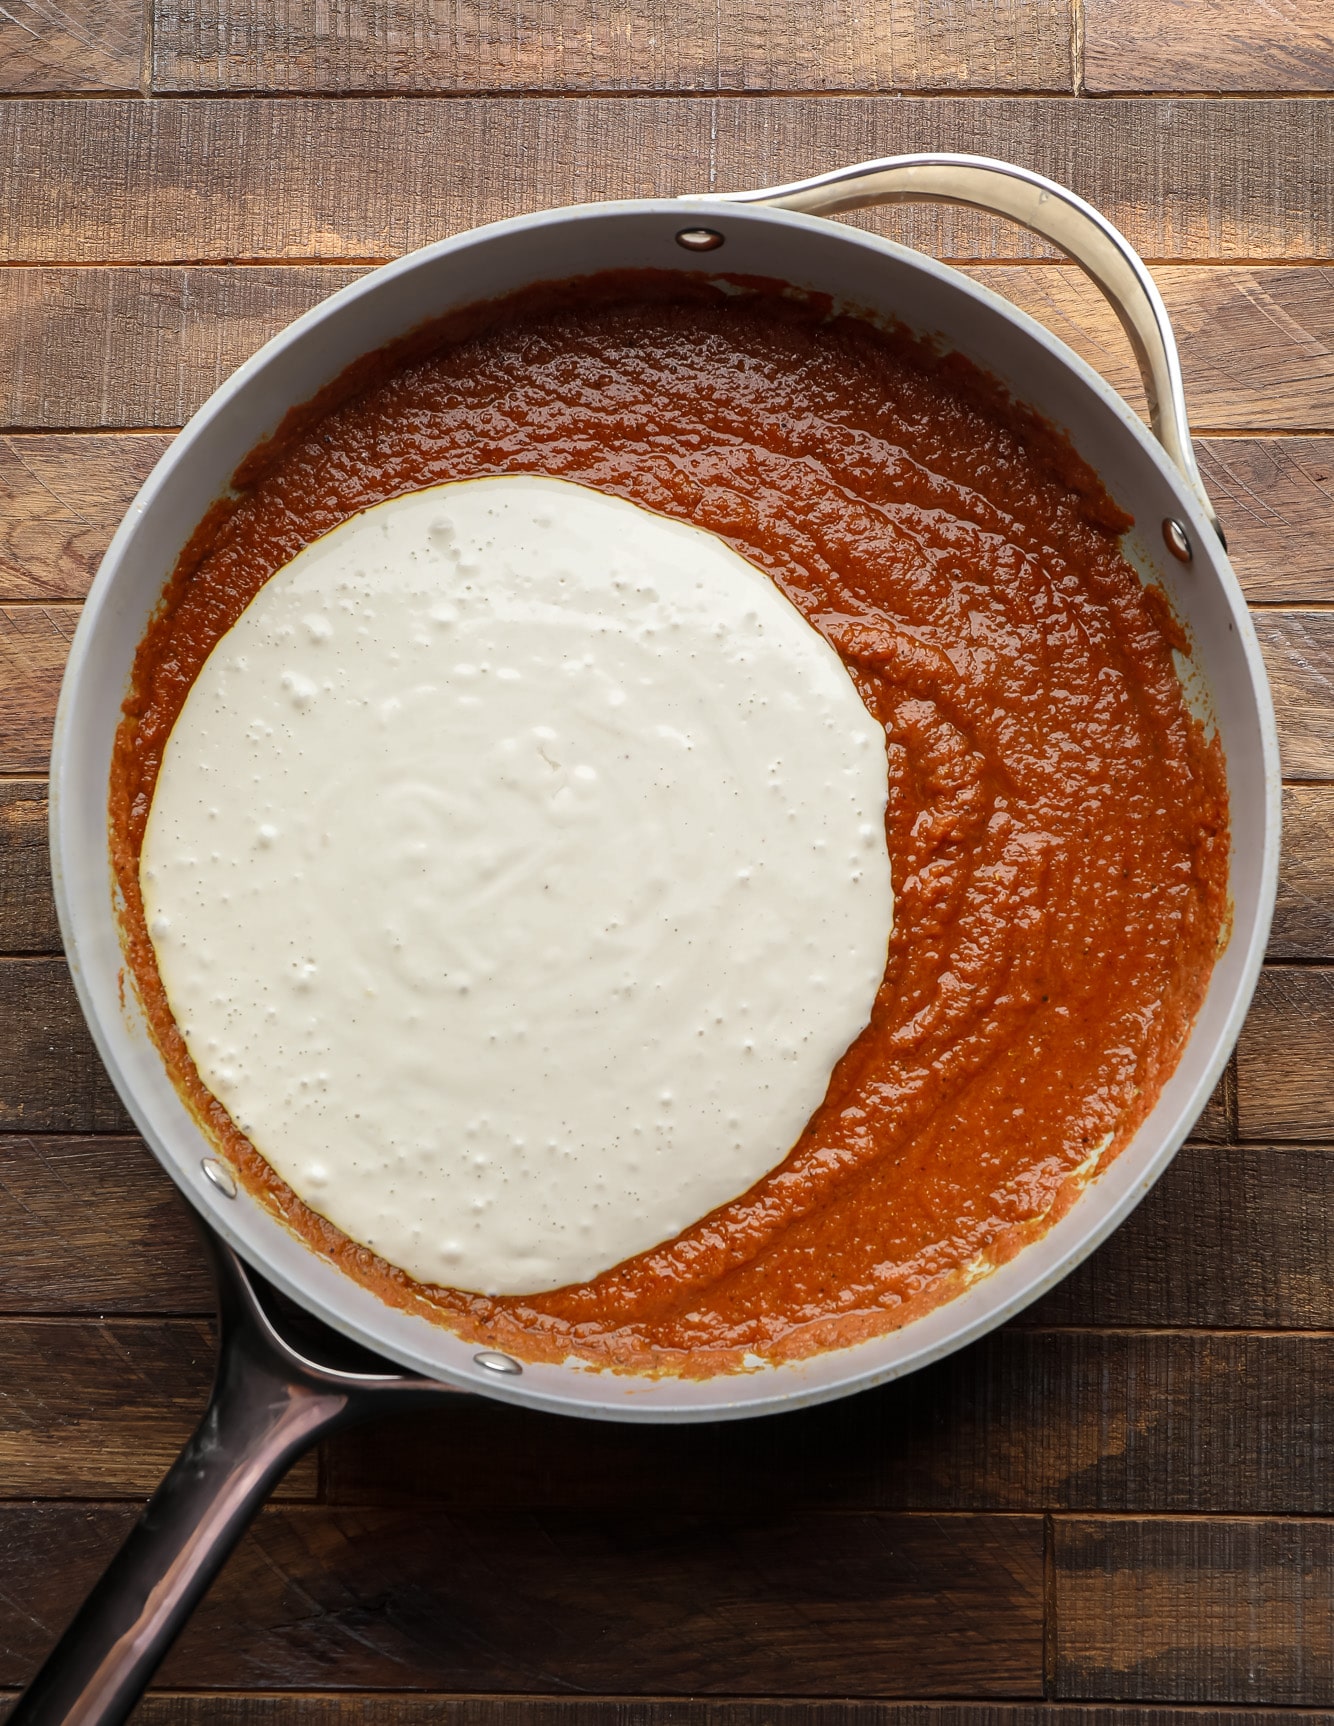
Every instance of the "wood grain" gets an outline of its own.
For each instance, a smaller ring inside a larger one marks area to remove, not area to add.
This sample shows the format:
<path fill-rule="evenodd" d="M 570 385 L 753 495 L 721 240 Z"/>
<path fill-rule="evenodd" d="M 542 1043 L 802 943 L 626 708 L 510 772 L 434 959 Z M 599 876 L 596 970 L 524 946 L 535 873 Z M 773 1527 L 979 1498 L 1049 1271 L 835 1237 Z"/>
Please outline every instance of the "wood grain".
<path fill-rule="evenodd" d="M 1168 1707 L 1060 1704 L 854 1702 L 845 1700 L 692 1701 L 685 1698 L 531 1697 L 518 1701 L 500 1697 L 307 1692 L 301 1695 L 157 1692 L 144 1699 L 134 1716 L 137 1726 L 1275 1726 L 1275 1715 L 1263 1710 L 1225 1709 L 1192 1710 L 1188 1717 Z M 1312 1712 L 1287 1711 L 1293 1726 L 1326 1726 L 1322 1717 Z"/>
<path fill-rule="evenodd" d="M 361 272 L 320 268 L 261 267 L 241 269 L 0 270 L 0 423 L 7 428 L 172 427 L 181 425 L 208 394 L 273 333 Z"/>
<path fill-rule="evenodd" d="M 1070 89 L 1072 81 L 1071 12 L 1056 0 L 959 0 L 945 8 L 920 0 L 893 0 L 864 12 L 847 0 L 825 0 L 797 10 L 785 0 L 647 0 L 630 8 L 610 0 L 509 0 L 432 5 L 426 0 L 358 0 L 334 13 L 307 0 L 159 0 L 154 12 L 154 88 L 161 91 L 718 90 Z"/>
<path fill-rule="evenodd" d="M 1064 1282 L 1023 1316 L 1023 1324 L 1334 1329 L 1334 1159 L 1324 1147 L 1250 1145 L 1186 1146 L 1127 1222 Z"/>
<path fill-rule="evenodd" d="M 1253 0 L 1083 0 L 1083 83 L 1089 92 L 1151 91 L 1325 91 L 1334 89 L 1334 32 L 1327 0 L 1279 0 L 1257 6 Z"/>
<path fill-rule="evenodd" d="M 521 1700 L 484 1696 L 341 1693 L 265 1694 L 156 1692 L 140 1703 L 134 1717 L 137 1726 L 1276 1726 L 1273 1712 L 1236 1709 L 1192 1710 L 1188 1716 L 1167 1707 L 963 1702 L 910 1703 L 772 1699 L 745 1701 L 595 1697 L 528 1697 Z M 1289 1710 L 1292 1726 L 1327 1726 L 1322 1716 Z"/>
<path fill-rule="evenodd" d="M 1321 966 L 1271 966 L 1262 972 L 1251 1010 L 1241 1034 L 1237 1054 L 1239 1131 L 1249 1139 L 1334 1140 L 1334 969 Z"/>
<path fill-rule="evenodd" d="M 1091 1521 L 1058 1519 L 1054 1528 L 1056 1641 L 1054 1694 L 1061 1698 L 1288 1704 L 1327 1707 L 1334 1703 L 1334 1530 L 1329 1522 L 1203 1521 Z"/>
<path fill-rule="evenodd" d="M 1334 777 L 1334 612 L 1311 610 L 1263 610 L 1253 616 L 1270 681 L 1279 735 L 1284 777 L 1306 781 Z"/>
<path fill-rule="evenodd" d="M 0 1326 L 0 1466 L 0 1498 L 145 1498 L 153 1491 L 205 1410 L 214 1362 L 213 1326 L 203 1320 L 92 1322 L 10 1318 Z M 282 1499 L 313 1499 L 319 1479 L 315 1457 L 302 1459 L 278 1490 Z"/>
<path fill-rule="evenodd" d="M 822 1409 L 756 1421 L 686 1429 L 576 1422 L 461 1396 L 429 1414 L 385 1419 L 337 1438 L 326 1448 L 325 1495 L 334 1505 L 441 1506 L 465 1515 L 481 1504 L 639 1516 L 762 1514 L 779 1502 L 788 1510 L 1068 1511 L 1332 1514 L 1331 1441 L 1324 1416 L 1334 1389 L 1334 1337 L 1010 1330 L 898 1383 Z M 213 1360 L 212 1328 L 204 1319 L 78 1320 L 45 1317 L 0 1322 L 0 1498 L 141 1497 L 152 1489 L 204 1409 Z M 288 1480 L 285 1497 L 314 1495 L 313 1461 Z"/>
<path fill-rule="evenodd" d="M 1024 1325 L 1064 1325 L 1334 1329 L 1334 1286 L 1327 1271 L 1334 1260 L 1334 1159 L 1322 1148 L 1189 1145 L 1123 1227 L 1085 1264 L 1018 1322 Z M 190 1215 L 170 1181 L 139 1141 L 127 1138 L 0 1135 L 0 1313 L 99 1314 L 206 1314 L 212 1311 L 212 1293 Z"/>
<path fill-rule="evenodd" d="M 215 1309 L 212 1285 L 191 1213 L 168 1176 L 139 1139 L 116 1137 L 40 1137 L 0 1134 L 0 1313 L 85 1315 L 210 1314 Z"/>
<path fill-rule="evenodd" d="M 33 958 L 0 960 L 0 1131 L 72 1133 L 126 1130 L 129 1123 L 91 1042 L 63 959 Z"/>
<path fill-rule="evenodd" d="M 1283 830 L 1278 892 L 1268 951 L 1271 958 L 1334 960 L 1334 787 L 1315 784 L 1284 787 L 1282 816 Z"/>
<path fill-rule="evenodd" d="M 1258 612 L 1255 621 L 1273 690 L 1285 775 L 1294 779 L 1334 779 L 1334 612 L 1293 610 Z M 70 602 L 38 606 L 20 605 L 0 606 L 0 773 L 38 773 L 48 764 L 53 721 L 62 671 L 77 620 L 78 607 Z"/>
<path fill-rule="evenodd" d="M 27 433 L 0 438 L 0 601 L 83 597 L 115 527 L 170 439 L 154 433 L 82 434 Z M 1334 539 L 1334 437 L 1203 438 L 1196 445 L 1207 486 L 1226 521 L 1230 554 L 1249 599 L 1295 604 L 1328 598 L 1331 588 L 1325 546 Z"/>
<path fill-rule="evenodd" d="M 158 435 L 33 435 L 0 437 L 0 601 L 83 597 L 112 533 L 170 440 Z"/>
<path fill-rule="evenodd" d="M 529 1695 L 565 1691 L 635 1694 L 1037 1697 L 1042 1692 L 1042 1519 L 819 1514 L 774 1506 L 756 1516 L 713 1517 L 512 1512 L 502 1502 L 469 1511 L 272 1507 L 260 1516 L 163 1667 L 162 1683 L 193 1688 L 397 1688 Z M 0 1650 L 0 1684 L 17 1685 L 34 1666 L 126 1529 L 126 1511 L 50 1505 L 0 1507 L 0 1595 L 19 1606 Z"/>
<path fill-rule="evenodd" d="M 118 1130 L 125 1118 L 116 1104 L 108 1114 L 111 1089 L 93 1052 L 63 958 L 0 958 L 0 1131 L 74 1134 Z M 1199 1136 L 1215 1140 L 1231 1137 L 1225 1091 L 1208 1105 L 1201 1119 Z"/>
<path fill-rule="evenodd" d="M 1194 429 L 1309 430 L 1334 425 L 1334 274 L 1324 269 L 1159 267 L 1153 272 L 1168 308 L 1178 341 Z M 967 272 L 1021 306 L 1078 352 L 1138 409 L 1143 399 L 1138 373 L 1116 319 L 1093 285 L 1075 270 L 1010 266 L 973 267 Z"/>
<path fill-rule="evenodd" d="M 1189 1135 L 1196 1140 L 1216 1144 L 1225 1143 L 1235 1138 L 1235 1082 L 1231 1063 L 1229 1063 Z"/>
<path fill-rule="evenodd" d="M 63 667 L 78 616 L 78 608 L 66 605 L 41 606 L 0 606 L 0 773 L 37 773 L 45 770 L 49 756 L 52 727 Z"/>
<path fill-rule="evenodd" d="M 264 339 L 361 272 L 352 267 L 259 265 L 251 267 L 15 268 L 0 271 L 0 425 L 12 430 L 178 426 Z M 1197 429 L 1303 430 L 1334 423 L 1334 276 L 1321 268 L 1218 267 L 1163 267 L 1155 273 L 1181 338 L 1187 388 Z M 971 267 L 968 272 L 1040 319 L 1099 370 L 1137 406 L 1142 399 L 1137 370 L 1115 316 L 1086 277 L 1066 267 L 996 265 Z"/>
<path fill-rule="evenodd" d="M 499 101 L 477 99 L 11 102 L 0 111 L 0 260 L 22 263 L 199 263 L 243 260 L 338 262 L 388 258 L 482 222 L 572 202 L 773 184 L 844 164 L 911 150 L 955 150 L 1005 157 L 1067 183 L 1117 223 L 1145 256 L 1155 260 L 1323 259 L 1334 253 L 1334 101 L 1154 103 L 1151 124 L 1143 103 L 991 98 L 733 100 L 580 98 Z M 1022 228 L 975 213 L 919 206 L 857 219 L 942 256 L 968 261 L 1055 255 Z"/>
<path fill-rule="evenodd" d="M 901 1382 L 817 1409 L 751 1421 L 682 1429 L 581 1423 L 466 1397 L 456 1405 L 347 1432 L 326 1448 L 325 1491 L 331 1503 L 409 1506 L 436 1503 L 463 1513 L 479 1502 L 641 1515 L 762 1510 L 776 1503 L 834 1510 L 1062 1510 L 1331 1515 L 1334 1510 L 1334 1442 L 1326 1419 L 1334 1387 L 1334 1337 L 1006 1330 Z"/>
<path fill-rule="evenodd" d="M 1328 546 L 1334 542 L 1334 438 L 1232 438 L 1197 439 L 1196 451 L 1204 481 L 1227 532 L 1229 553 L 1249 600 L 1293 604 L 1330 599 L 1332 591 Z"/>
<path fill-rule="evenodd" d="M 0 953 L 48 953 L 60 950 L 60 939 L 52 894 L 47 836 L 47 794 L 43 782 L 0 782 Z"/>
<path fill-rule="evenodd" d="M 145 8 L 141 0 L 6 0 L 0 11 L 0 93 L 137 91 L 140 87 L 144 54 Z"/>

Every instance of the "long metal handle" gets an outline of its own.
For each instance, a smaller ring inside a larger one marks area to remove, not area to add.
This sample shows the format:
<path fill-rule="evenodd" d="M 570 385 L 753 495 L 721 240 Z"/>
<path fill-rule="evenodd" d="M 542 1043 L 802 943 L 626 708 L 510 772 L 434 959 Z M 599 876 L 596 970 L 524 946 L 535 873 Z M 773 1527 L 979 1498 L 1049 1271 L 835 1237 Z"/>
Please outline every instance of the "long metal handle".
<path fill-rule="evenodd" d="M 1133 347 L 1143 380 L 1152 429 L 1222 540 L 1222 529 L 1201 480 L 1192 447 L 1178 352 L 1167 311 L 1146 266 L 1124 236 L 1096 210 L 1062 185 L 1033 172 L 998 160 L 962 154 L 924 153 L 870 161 L 786 185 L 752 191 L 709 195 L 708 202 L 758 204 L 815 214 L 832 214 L 881 205 L 917 201 L 959 204 L 1007 217 L 1057 246 L 1086 272 L 1112 305 Z"/>
<path fill-rule="evenodd" d="M 8 1726 L 119 1726 L 129 1715 L 166 1653 L 273 1486 L 309 1445 L 332 1430 L 390 1409 L 458 1393 L 398 1371 L 348 1372 L 308 1360 L 280 1334 L 262 1305 L 249 1273 L 228 1248 L 209 1236 L 219 1291 L 220 1343 L 213 1396 L 200 1424 L 116 1555 L 47 1660 L 8 1716 Z"/>

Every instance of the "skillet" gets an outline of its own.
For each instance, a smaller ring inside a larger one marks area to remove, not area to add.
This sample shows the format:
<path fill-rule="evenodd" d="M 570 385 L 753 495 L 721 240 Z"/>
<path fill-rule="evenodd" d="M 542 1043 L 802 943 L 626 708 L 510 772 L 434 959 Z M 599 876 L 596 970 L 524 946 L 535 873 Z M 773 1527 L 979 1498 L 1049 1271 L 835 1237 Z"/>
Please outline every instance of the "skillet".
<path fill-rule="evenodd" d="M 1043 1294 L 1116 1228 L 1167 1166 L 1220 1076 L 1250 1001 L 1267 937 L 1277 874 L 1279 771 L 1272 708 L 1257 642 L 1191 447 L 1179 363 L 1167 314 L 1144 264 L 1110 223 L 1064 187 L 1020 168 L 978 157 L 923 154 L 867 163 L 780 188 L 680 200 L 636 200 L 537 213 L 458 235 L 372 272 L 311 311 L 261 349 L 197 413 L 150 476 L 108 549 L 74 640 L 58 710 L 52 760 L 52 859 L 61 925 L 75 986 L 100 1054 L 141 1133 L 198 1213 L 219 1284 L 220 1344 L 214 1395 L 202 1422 L 107 1572 L 9 1718 L 12 1726 L 109 1725 L 126 1717 L 178 1631 L 273 1485 L 306 1447 L 342 1424 L 467 1391 L 554 1411 L 610 1420 L 684 1421 L 743 1417 L 809 1405 L 899 1377 L 979 1337 Z M 615 268 L 709 269 L 780 278 L 891 317 L 973 360 L 1065 433 L 1135 523 L 1125 549 L 1146 579 L 1160 583 L 1195 642 L 1188 695 L 1215 723 L 1225 754 L 1232 818 L 1232 931 L 1177 1069 L 1133 1140 L 1043 1237 L 957 1298 L 896 1332 L 805 1361 L 699 1382 L 603 1375 L 568 1365 L 524 1365 L 390 1307 L 311 1252 L 236 1184 L 178 1098 L 133 998 L 120 999 L 121 947 L 111 890 L 106 809 L 111 746 L 135 649 L 182 546 L 246 454 L 346 366 L 431 317 L 538 282 Z M 1108 385 L 1038 323 L 963 275 L 903 246 L 821 219 L 836 212 L 917 199 L 963 204 L 1010 217 L 1064 250 L 1107 295 L 1133 345 L 1146 387 L 1152 432 Z"/>

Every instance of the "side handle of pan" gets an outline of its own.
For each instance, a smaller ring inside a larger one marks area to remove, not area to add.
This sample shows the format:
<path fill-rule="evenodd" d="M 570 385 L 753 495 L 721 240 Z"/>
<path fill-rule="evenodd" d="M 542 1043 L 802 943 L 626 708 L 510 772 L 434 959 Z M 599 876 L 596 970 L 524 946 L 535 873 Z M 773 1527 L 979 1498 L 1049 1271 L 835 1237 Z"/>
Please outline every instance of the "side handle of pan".
<path fill-rule="evenodd" d="M 261 1302 L 249 1273 L 228 1247 L 207 1233 L 218 1288 L 220 1336 L 215 1384 L 208 1409 L 121 1548 L 8 1718 L 8 1726 L 115 1726 L 129 1715 L 169 1648 L 274 1485 L 313 1441 L 341 1426 L 403 1406 L 459 1393 L 397 1370 L 350 1372 L 311 1361 L 280 1334 Z"/>
<path fill-rule="evenodd" d="M 756 204 L 813 214 L 831 215 L 879 205 L 924 201 L 964 205 L 1009 218 L 1058 247 L 1083 269 L 1111 303 L 1132 345 L 1143 378 L 1152 429 L 1224 544 L 1223 533 L 1198 471 L 1190 436 L 1178 351 L 1166 308 L 1146 266 L 1124 236 L 1092 206 L 1058 183 L 1015 165 L 967 154 L 923 153 L 870 161 L 786 185 L 752 191 L 708 195 L 708 203 Z"/>

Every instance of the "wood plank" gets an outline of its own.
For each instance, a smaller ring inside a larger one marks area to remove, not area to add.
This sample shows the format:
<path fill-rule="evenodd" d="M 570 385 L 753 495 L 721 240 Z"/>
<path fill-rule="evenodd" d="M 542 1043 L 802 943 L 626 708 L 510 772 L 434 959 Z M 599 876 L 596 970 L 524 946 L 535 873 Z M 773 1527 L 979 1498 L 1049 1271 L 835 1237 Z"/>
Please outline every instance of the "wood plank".
<path fill-rule="evenodd" d="M 1188 1145 L 1127 1223 L 1085 1264 L 1018 1322 L 1025 1325 L 1176 1326 L 1334 1329 L 1334 1286 L 1327 1271 L 1334 1260 L 1334 1158 L 1320 1148 Z M 0 1313 L 104 1314 L 209 1313 L 213 1298 L 190 1216 L 171 1182 L 138 1139 L 0 1135 Z"/>
<path fill-rule="evenodd" d="M 154 433 L 27 434 L 0 437 L 0 601 L 83 597 L 115 527 L 170 439 Z M 1294 605 L 1334 597 L 1324 545 L 1334 537 L 1334 437 L 1202 438 L 1196 446 L 1208 488 L 1227 520 L 1230 556 L 1250 600 Z"/>
<path fill-rule="evenodd" d="M 342 1434 L 326 1447 L 325 1492 L 330 1503 L 405 1507 L 436 1503 L 462 1513 L 479 1503 L 619 1512 L 632 1519 L 657 1512 L 759 1512 L 776 1502 L 830 1510 L 962 1510 L 1332 1514 L 1334 1446 L 1327 1417 L 1334 1386 L 1334 1337 L 1215 1335 L 1199 1332 L 1048 1332 L 1008 1329 L 900 1382 L 831 1405 L 762 1420 L 680 1428 L 586 1423 L 504 1407 L 480 1398 Z"/>
<path fill-rule="evenodd" d="M 145 1498 L 152 1492 L 204 1412 L 212 1377 L 215 1349 L 212 1323 L 201 1319 L 105 1322 L 10 1318 L 0 1325 L 0 1498 Z M 283 1500 L 313 1500 L 318 1489 L 318 1464 L 313 1454 L 299 1461 L 277 1491 Z"/>
<path fill-rule="evenodd" d="M 0 1314 L 211 1314 L 215 1307 L 212 1285 L 192 1214 L 163 1169 L 139 1139 L 115 1137 L 40 1137 L 0 1134 Z"/>
<path fill-rule="evenodd" d="M 69 1134 L 119 1130 L 126 1120 L 93 1049 L 62 958 L 0 958 L 0 1131 Z M 1231 1136 L 1226 1103 L 1215 1095 L 1201 1117 L 1201 1137 L 1219 1141 Z"/>
<path fill-rule="evenodd" d="M 1191 1131 L 1190 1138 L 1213 1144 L 1223 1144 L 1235 1138 L 1235 1078 L 1231 1061 L 1219 1081 Z"/>
<path fill-rule="evenodd" d="M 624 1700 L 618 1697 L 525 1697 L 521 1702 L 497 1697 L 386 1693 L 237 1694 L 158 1691 L 143 1699 L 134 1715 L 136 1726 L 1276 1726 L 1272 1713 L 1258 1710 L 1218 1709 L 1182 1711 L 1168 1707 L 1059 1704 L 858 1702 L 845 1700 L 692 1701 L 685 1698 Z M 1283 1716 L 1295 1726 L 1328 1726 L 1324 1717 L 1292 1709 Z"/>
<path fill-rule="evenodd" d="M 1281 4 L 1258 6 L 1251 0 L 1083 0 L 1083 86 L 1091 93 L 1138 91 L 1334 91 L 1334 34 L 1327 0 L 1281 0 Z"/>
<path fill-rule="evenodd" d="M 260 266 L 252 268 L 59 270 L 0 270 L 0 425 L 9 428 L 177 427 L 258 345 L 361 271 Z"/>
<path fill-rule="evenodd" d="M 261 265 L 251 267 L 13 268 L 0 271 L 0 425 L 12 430 L 178 426 L 256 347 L 302 312 L 362 272 L 355 268 Z M 1320 268 L 1164 267 L 1155 272 L 1180 335 L 1187 385 L 1197 429 L 1299 430 L 1334 424 L 1334 300 L 1329 273 Z M 1138 406 L 1142 398 L 1134 363 L 1114 315 L 1084 276 L 1067 267 L 998 266 L 970 267 L 970 273 L 1046 323 Z"/>
<path fill-rule="evenodd" d="M 945 8 L 895 0 L 863 13 L 847 0 L 825 0 L 799 10 L 780 0 L 640 0 L 631 10 L 610 0 L 553 0 L 537 9 L 514 1 L 440 9 L 423 0 L 354 5 L 334 14 L 308 0 L 247 0 L 226 4 L 158 0 L 154 15 L 154 88 L 159 91 L 209 91 L 722 90 L 1071 89 L 1071 14 L 1058 0 L 959 0 Z"/>
<path fill-rule="evenodd" d="M 52 894 L 47 834 L 47 795 L 44 783 L 20 781 L 0 784 L 0 954 L 59 952 L 61 944 Z"/>
<path fill-rule="evenodd" d="M 1334 787 L 1317 784 L 1285 786 L 1283 793 L 1283 829 L 1278 892 L 1268 951 L 1270 958 L 1334 960 Z"/>
<path fill-rule="evenodd" d="M 1054 1530 L 1055 1580 L 1055 1695 L 1060 1698 L 1308 1705 L 1328 1708 L 1334 1700 L 1334 1526 L 1327 1522 L 1261 1521 L 1092 1521 L 1057 1519 Z"/>
<path fill-rule="evenodd" d="M 1238 1116 L 1240 1133 L 1248 1139 L 1334 1140 L 1334 969 L 1321 966 L 1270 966 L 1264 970 L 1238 1044 Z"/>
<path fill-rule="evenodd" d="M 482 1504 L 545 1511 L 760 1515 L 775 1503 L 810 1510 L 975 1510 L 1330 1514 L 1334 1507 L 1327 1411 L 1334 1386 L 1334 1337 L 1006 1331 L 904 1381 L 828 1407 L 769 1419 L 686 1429 L 574 1422 L 465 1397 L 431 1414 L 389 1418 L 337 1438 L 326 1450 L 326 1498 L 335 1505 L 437 1506 L 465 1514 Z M 214 1355 L 208 1321 L 26 1318 L 0 1320 L 0 1498 L 144 1497 L 154 1486 L 204 1409 Z M 310 1461 L 289 1482 L 285 1496 L 313 1496 L 316 1474 Z"/>
<path fill-rule="evenodd" d="M 1138 102 L 1080 103 L 1064 98 L 771 98 L 764 101 L 585 97 L 509 101 L 465 98 L 405 100 L 12 102 L 0 112 L 0 260 L 21 263 L 193 263 L 296 259 L 332 263 L 388 258 L 485 221 L 570 202 L 774 184 L 847 163 L 916 149 L 966 151 L 1014 160 L 1069 184 L 1120 226 L 1146 257 L 1157 260 L 1323 259 L 1334 251 L 1334 102 L 1192 101 L 1146 107 Z M 1025 230 L 975 213 L 918 206 L 857 219 L 944 257 L 1001 261 L 1055 255 Z"/>
<path fill-rule="evenodd" d="M 1220 1147 L 1187 1145 L 1127 1222 L 1088 1260 L 1018 1321 L 1023 1324 L 1124 1325 L 1334 1329 L 1334 1158 L 1322 1147 L 1243 1145 Z"/>
<path fill-rule="evenodd" d="M 65 660 L 78 616 L 78 607 L 61 604 L 46 606 L 0 606 L 0 773 L 35 773 L 44 771 L 48 762 L 55 709 Z"/>
<path fill-rule="evenodd" d="M 1284 831 L 1279 892 L 1269 950 L 1270 958 L 1334 959 L 1334 790 L 1324 784 L 1284 786 Z M 0 783 L 0 953 L 60 953 L 60 941 L 52 898 L 47 843 L 47 790 L 37 782 Z M 1195 1137 L 1228 1137 L 1224 1090 L 1222 1086 L 1194 1131 Z M 1294 724 L 1310 729 L 1310 702 L 1303 688 L 1298 721 L 1287 712 L 1284 734 L 1294 736 Z M 28 759 L 39 766 L 48 748 L 48 734 L 29 735 Z M 41 702 L 50 710 L 52 665 L 36 673 Z M 28 679 L 16 673 L 16 702 L 23 702 Z M 48 643 L 51 658 L 61 651 L 56 629 Z M 1286 653 L 1279 663 L 1291 688 Z M 28 732 L 36 725 L 33 709 L 29 709 Z"/>
<path fill-rule="evenodd" d="M 1273 690 L 1285 776 L 1301 779 L 1334 779 L 1334 611 L 1261 611 L 1254 616 Z M 64 663 L 77 621 L 78 605 L 62 602 L 57 604 L 0 606 L 0 772 L 37 774 L 48 765 L 54 715 Z"/>
<path fill-rule="evenodd" d="M 91 1042 L 63 959 L 32 958 L 0 960 L 0 1131 L 68 1133 L 125 1131 L 129 1122 Z"/>
<path fill-rule="evenodd" d="M 1334 539 L 1334 438 L 1232 438 L 1197 439 L 1196 450 L 1205 484 L 1226 528 L 1230 556 L 1250 601 L 1295 604 L 1334 598 L 1328 547 Z"/>
<path fill-rule="evenodd" d="M 1284 778 L 1303 780 L 1334 778 L 1334 612 L 1311 610 L 1264 610 L 1252 614 L 1272 689 Z"/>
<path fill-rule="evenodd" d="M 1334 1376 L 1334 1339 L 1005 1333 L 905 1382 L 829 1408 L 769 1421 L 677 1430 L 574 1424 L 467 1398 L 440 1414 L 386 1422 L 333 1444 L 327 1474 L 333 1501 L 408 1506 L 440 1504 L 465 1513 L 477 1504 L 649 1515 L 665 1512 L 761 1515 L 771 1505 L 848 1510 L 917 1507 L 1234 1510 L 1239 1507 L 1328 1515 L 1331 1501 L 1329 1442 L 1323 1417 Z M 0 1496 L 140 1496 L 151 1488 L 199 1413 L 208 1382 L 211 1347 L 207 1325 L 6 1320 L 0 1327 Z M 287 1482 L 287 1498 L 314 1492 L 313 1463 Z"/>
<path fill-rule="evenodd" d="M 0 93 L 69 93 L 138 91 L 143 73 L 145 8 L 141 0 L 7 0 L 0 12 Z"/>
<path fill-rule="evenodd" d="M 1153 270 L 1177 334 L 1193 428 L 1200 430 L 1312 430 L 1334 425 L 1334 275 L 1322 268 L 1164 267 Z M 972 267 L 967 272 L 1022 307 L 1069 344 L 1138 409 L 1143 399 L 1137 369 L 1116 319 L 1093 285 L 1076 270 L 1011 266 Z"/>
<path fill-rule="evenodd" d="M 83 598 L 112 533 L 170 439 L 157 435 L 32 435 L 0 437 L 0 601 Z"/>
<path fill-rule="evenodd" d="M 1283 851 L 1278 898 L 1269 949 L 1271 958 L 1334 959 L 1334 788 L 1313 784 L 1285 787 L 1283 809 Z M 61 949 L 51 892 L 46 832 L 46 786 L 33 782 L 0 783 L 0 953 L 53 953 Z M 1193 1135 L 1219 1140 L 1228 1136 L 1225 1095 L 1221 1086 Z"/>
<path fill-rule="evenodd" d="M 621 1515 L 514 1512 L 502 1502 L 455 1515 L 438 1509 L 355 1510 L 290 1506 L 264 1511 L 162 1668 L 163 1685 L 221 1689 L 357 1687 L 531 1695 L 555 1690 L 618 1694 L 1037 1697 L 1042 1693 L 1043 1536 L 1041 1518 L 832 1515 L 787 1510 L 780 1502 L 756 1516 Z M 18 1604 L 0 1651 L 0 1684 L 15 1685 L 33 1669 L 125 1531 L 128 1513 L 113 1508 L 0 1506 L 0 1595 Z"/>

